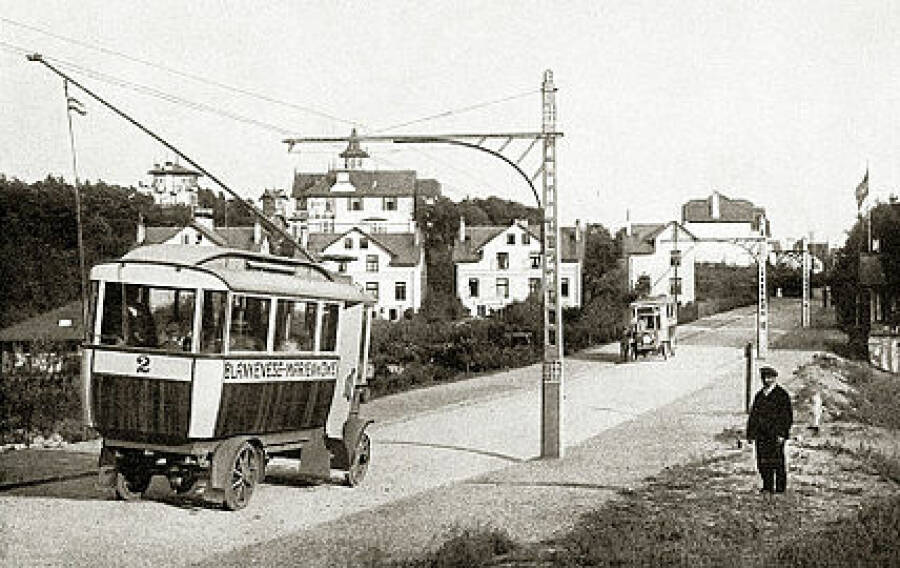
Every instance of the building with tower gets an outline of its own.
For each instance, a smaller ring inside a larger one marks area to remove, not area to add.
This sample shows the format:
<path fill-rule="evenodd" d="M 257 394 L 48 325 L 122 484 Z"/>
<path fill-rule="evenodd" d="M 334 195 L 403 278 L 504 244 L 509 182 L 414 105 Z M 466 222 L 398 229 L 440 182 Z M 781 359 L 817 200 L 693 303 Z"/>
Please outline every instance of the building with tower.
<path fill-rule="evenodd" d="M 348 275 L 355 283 L 371 292 L 378 298 L 376 313 L 386 319 L 400 319 L 407 310 L 417 311 L 421 305 L 426 279 L 424 251 L 421 235 L 416 223 L 416 214 L 419 207 L 432 202 L 440 195 L 440 184 L 435 180 L 419 178 L 414 170 L 379 170 L 371 167 L 369 154 L 360 144 L 357 131 L 353 128 L 346 149 L 339 154 L 341 164 L 324 173 L 295 173 L 290 197 L 274 192 L 263 195 L 263 209 L 277 216 L 281 210 L 287 229 L 298 237 L 302 245 L 333 271 Z"/>
<path fill-rule="evenodd" d="M 149 186 L 141 185 L 153 198 L 155 203 L 161 205 L 180 205 L 195 207 L 198 203 L 199 178 L 203 177 L 201 173 L 184 167 L 171 161 L 167 161 L 162 164 L 157 164 L 147 173 L 152 177 Z"/>

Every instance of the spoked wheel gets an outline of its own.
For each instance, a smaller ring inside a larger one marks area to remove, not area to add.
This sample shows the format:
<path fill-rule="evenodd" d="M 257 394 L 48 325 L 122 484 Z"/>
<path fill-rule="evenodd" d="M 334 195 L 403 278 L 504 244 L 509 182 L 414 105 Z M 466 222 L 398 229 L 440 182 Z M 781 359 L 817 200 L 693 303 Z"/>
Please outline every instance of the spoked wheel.
<path fill-rule="evenodd" d="M 225 488 L 224 507 L 229 510 L 241 510 L 248 504 L 256 485 L 262 480 L 262 457 L 260 451 L 247 441 L 239 446 L 232 459 L 230 482 Z"/>
<path fill-rule="evenodd" d="M 115 492 L 117 499 L 125 501 L 133 501 L 141 499 L 144 493 L 149 487 L 151 479 L 150 472 L 141 466 L 133 466 L 123 471 L 121 470 L 117 472 L 116 479 Z"/>
<path fill-rule="evenodd" d="M 348 486 L 354 487 L 360 484 L 366 475 L 371 456 L 371 444 L 368 435 L 364 432 L 362 432 L 352 453 L 349 469 L 346 475 L 346 482 Z"/>

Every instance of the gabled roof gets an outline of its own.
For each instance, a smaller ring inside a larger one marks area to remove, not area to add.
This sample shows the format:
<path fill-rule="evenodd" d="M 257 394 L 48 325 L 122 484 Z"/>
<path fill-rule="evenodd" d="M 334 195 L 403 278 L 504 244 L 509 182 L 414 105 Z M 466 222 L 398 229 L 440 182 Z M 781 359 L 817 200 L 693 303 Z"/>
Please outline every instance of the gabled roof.
<path fill-rule="evenodd" d="M 214 229 L 209 229 L 193 221 L 186 226 L 164 227 L 146 227 L 144 245 L 162 244 L 169 240 L 186 227 L 190 227 L 204 235 L 210 241 L 219 247 L 228 247 L 256 252 L 261 251 L 261 243 L 254 243 L 254 227 L 222 227 Z"/>
<path fill-rule="evenodd" d="M 356 190 L 352 195 L 359 197 L 365 196 L 372 197 L 407 196 L 411 197 L 418 194 L 422 190 L 422 196 L 435 196 L 440 194 L 440 184 L 434 180 L 417 180 L 415 171 L 409 170 L 392 170 L 360 171 L 354 170 L 347 172 L 349 180 Z M 335 184 L 338 172 L 333 171 L 323 174 L 296 173 L 291 196 L 297 198 L 347 196 L 352 194 L 345 193 L 337 194 L 331 191 L 331 187 Z"/>
<path fill-rule="evenodd" d="M 477 262 L 481 260 L 481 254 L 483 247 L 510 228 L 510 226 L 477 226 L 465 228 L 465 241 L 456 240 L 453 245 L 452 254 L 452 262 Z M 583 260 L 584 252 L 583 239 L 577 239 L 575 234 L 576 228 L 572 227 L 561 227 L 560 232 L 560 254 L 562 262 L 573 262 Z M 535 226 L 528 226 L 521 224 L 515 225 L 528 232 L 535 241 L 540 242 L 540 228 Z"/>
<path fill-rule="evenodd" d="M 356 233 L 374 243 L 391 255 L 390 266 L 414 266 L 418 264 L 421 257 L 422 249 L 421 245 L 417 245 L 415 235 L 410 233 L 387 233 L 369 234 L 357 228 L 353 228 L 343 233 L 310 233 L 307 248 L 312 253 L 321 256 L 327 248 L 336 242 L 341 241 L 349 234 Z"/>
<path fill-rule="evenodd" d="M 0 342 L 28 342 L 40 340 L 51 341 L 79 341 L 83 338 L 82 313 L 82 304 L 79 300 L 61 307 L 30 318 L 6 328 L 0 331 Z M 71 324 L 60 326 L 61 322 Z"/>
<path fill-rule="evenodd" d="M 682 225 L 674 220 L 668 223 L 640 224 L 631 224 L 631 235 L 625 237 L 623 241 L 623 251 L 626 256 L 636 254 L 653 254 L 655 251 L 655 241 L 657 237 L 669 227 L 674 225 L 680 233 L 684 233 L 692 240 L 697 240 L 696 236 Z"/>
<path fill-rule="evenodd" d="M 754 229 L 758 229 L 760 218 L 765 216 L 765 208 L 755 206 L 752 202 L 742 199 L 732 199 L 715 191 L 719 199 L 719 215 L 716 219 L 712 215 L 712 206 L 714 195 L 701 199 L 696 199 L 686 202 L 682 208 L 682 216 L 683 222 L 742 222 L 751 223 Z"/>

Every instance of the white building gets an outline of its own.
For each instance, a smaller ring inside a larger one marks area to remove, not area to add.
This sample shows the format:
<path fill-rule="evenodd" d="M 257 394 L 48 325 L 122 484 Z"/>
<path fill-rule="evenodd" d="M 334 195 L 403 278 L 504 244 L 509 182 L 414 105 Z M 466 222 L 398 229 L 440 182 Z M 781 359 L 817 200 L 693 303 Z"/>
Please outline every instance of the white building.
<path fill-rule="evenodd" d="M 515 221 L 508 226 L 490 226 L 466 227 L 465 220 L 461 218 L 458 238 L 453 247 L 454 279 L 456 294 L 472 316 L 483 317 L 506 306 L 515 301 L 523 301 L 532 293 L 541 293 L 541 243 L 539 229 L 528 226 L 527 221 Z M 563 307 L 580 307 L 582 299 L 582 274 L 584 251 L 584 238 L 580 225 L 573 228 L 561 228 L 560 299 Z"/>
<path fill-rule="evenodd" d="M 307 250 L 315 253 L 329 270 L 349 276 L 351 280 L 373 295 L 377 299 L 376 307 L 378 316 L 393 321 L 402 318 L 407 309 L 415 311 L 421 306 L 426 277 L 424 251 L 417 233 L 389 233 L 370 234 L 359 228 L 352 228 L 343 233 L 313 233 L 305 244 Z"/>
<path fill-rule="evenodd" d="M 295 173 L 292 191 L 293 205 L 284 202 L 286 197 L 276 192 L 262 196 L 276 214 L 281 211 L 289 230 L 298 236 L 308 251 L 322 259 L 330 268 L 349 275 L 355 283 L 377 294 L 376 313 L 388 319 L 398 319 L 408 309 L 416 311 L 420 308 L 426 279 L 426 268 L 421 236 L 415 221 L 417 207 L 432 203 L 440 194 L 440 184 L 434 180 L 417 178 L 416 172 L 411 170 L 369 170 L 369 156 L 360 146 L 354 128 L 347 147 L 340 155 L 343 165 L 326 173 Z"/>
<path fill-rule="evenodd" d="M 699 244 L 695 235 L 679 223 L 673 221 L 666 224 L 634 224 L 629 226 L 623 246 L 627 262 L 629 289 L 634 290 L 642 277 L 649 280 L 650 296 L 665 295 L 677 300 L 680 305 L 695 302 L 695 265 Z"/>
<path fill-rule="evenodd" d="M 751 239 L 770 236 L 770 229 L 764 208 L 758 207 L 749 201 L 741 199 L 731 199 L 715 191 L 708 198 L 689 201 L 682 206 L 682 225 L 699 239 L 696 255 L 696 262 L 719 263 L 741 266 L 747 266 L 757 263 L 752 251 Z"/>
<path fill-rule="evenodd" d="M 168 161 L 161 164 L 156 164 L 148 173 L 151 177 L 150 186 L 144 186 L 153 197 L 155 203 L 161 205 L 182 205 L 192 207 L 198 205 L 198 179 L 203 175 L 173 162 Z"/>

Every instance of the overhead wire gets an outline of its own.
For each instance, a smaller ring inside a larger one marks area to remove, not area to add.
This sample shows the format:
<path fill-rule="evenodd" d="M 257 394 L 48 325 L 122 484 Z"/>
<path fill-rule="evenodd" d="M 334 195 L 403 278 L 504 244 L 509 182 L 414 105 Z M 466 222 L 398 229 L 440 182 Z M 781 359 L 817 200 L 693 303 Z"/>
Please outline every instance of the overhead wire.
<path fill-rule="evenodd" d="M 0 15 L 0 21 L 15 26 L 35 32 L 88 49 L 95 50 L 110 56 L 118 57 L 195 81 L 243 95 L 305 112 L 334 121 L 355 126 L 362 126 L 361 122 L 344 118 L 310 107 L 275 98 L 267 95 L 231 85 L 144 59 L 98 45 L 66 36 L 41 28 L 13 20 Z"/>

